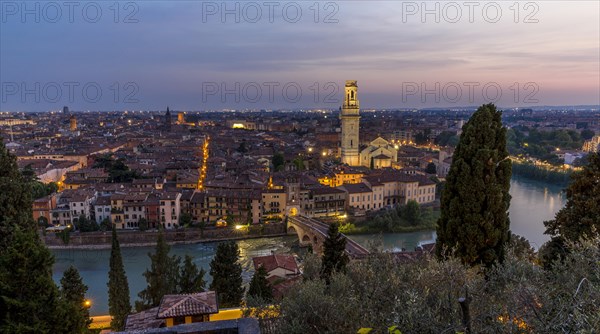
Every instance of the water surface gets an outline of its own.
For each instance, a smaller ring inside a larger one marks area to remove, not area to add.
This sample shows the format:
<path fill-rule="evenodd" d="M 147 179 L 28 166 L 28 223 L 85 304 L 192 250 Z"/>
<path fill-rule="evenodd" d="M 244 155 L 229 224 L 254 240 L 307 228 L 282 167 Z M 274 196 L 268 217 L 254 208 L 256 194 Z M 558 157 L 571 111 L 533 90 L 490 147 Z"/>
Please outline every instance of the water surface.
<path fill-rule="evenodd" d="M 557 211 L 564 206 L 565 198 L 559 187 L 515 177 L 511 182 L 511 191 L 512 199 L 510 208 L 511 230 L 515 233 L 526 237 L 536 249 L 550 238 L 543 234 L 544 229 L 543 221 L 552 219 Z M 91 311 L 92 315 L 108 314 L 107 285 L 110 250 L 53 250 L 56 260 L 54 268 L 54 279 L 58 283 L 63 273 L 70 265 L 74 265 L 79 271 L 85 283 L 89 287 L 88 296 L 94 302 Z M 295 236 L 280 237 L 243 240 L 236 242 L 240 248 L 244 282 L 248 283 L 253 272 L 251 257 L 267 255 L 272 252 L 297 254 L 295 246 L 297 240 Z M 412 250 L 420 243 L 434 242 L 435 238 L 435 231 L 421 231 L 421 232 L 362 235 L 350 236 L 356 241 L 368 247 L 371 242 L 379 239 L 383 244 L 384 249 L 398 251 L 403 249 Z M 123 261 L 129 282 L 132 306 L 138 294 L 147 284 L 142 274 L 151 263 L 147 255 L 154 247 L 137 247 L 135 248 L 122 248 Z M 210 283 L 211 277 L 207 274 L 210 270 L 209 264 L 215 253 L 217 243 L 201 243 L 197 244 L 172 246 L 171 254 L 182 256 L 191 255 L 198 266 L 207 272 L 205 279 Z"/>

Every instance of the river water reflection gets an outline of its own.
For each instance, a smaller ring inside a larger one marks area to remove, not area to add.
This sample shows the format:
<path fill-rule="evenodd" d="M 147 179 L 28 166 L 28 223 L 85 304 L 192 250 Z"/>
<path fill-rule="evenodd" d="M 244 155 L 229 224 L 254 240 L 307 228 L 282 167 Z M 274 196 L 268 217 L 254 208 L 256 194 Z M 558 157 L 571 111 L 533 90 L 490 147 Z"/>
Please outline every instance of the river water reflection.
<path fill-rule="evenodd" d="M 553 218 L 556 211 L 564 206 L 565 200 L 560 188 L 537 182 L 533 182 L 514 178 L 511 183 L 511 192 L 512 198 L 510 210 L 511 228 L 513 232 L 526 237 L 537 248 L 549 239 L 544 233 L 543 221 Z M 54 278 L 58 284 L 63 273 L 70 265 L 74 265 L 79 271 L 89 289 L 87 295 L 94 302 L 91 311 L 92 315 L 108 314 L 108 304 L 107 285 L 110 250 L 54 250 L 55 259 Z M 253 272 L 251 258 L 257 256 L 267 255 L 272 252 L 296 254 L 299 250 L 295 247 L 297 240 L 294 236 L 243 240 L 237 242 L 240 248 L 244 282 L 248 283 Z M 153 251 L 153 247 L 122 248 L 123 260 L 129 283 L 132 303 L 137 299 L 137 295 L 146 285 L 143 273 L 150 263 L 147 253 Z M 412 232 L 414 233 L 351 236 L 354 240 L 366 246 L 371 242 L 380 238 L 385 249 L 392 250 L 406 249 L 411 250 L 421 242 L 433 242 L 435 238 L 435 231 Z M 182 257 L 187 254 L 193 256 L 195 263 L 207 272 L 205 279 L 210 282 L 209 265 L 216 250 L 216 243 L 203 243 L 205 244 L 173 245 L 171 253 Z"/>

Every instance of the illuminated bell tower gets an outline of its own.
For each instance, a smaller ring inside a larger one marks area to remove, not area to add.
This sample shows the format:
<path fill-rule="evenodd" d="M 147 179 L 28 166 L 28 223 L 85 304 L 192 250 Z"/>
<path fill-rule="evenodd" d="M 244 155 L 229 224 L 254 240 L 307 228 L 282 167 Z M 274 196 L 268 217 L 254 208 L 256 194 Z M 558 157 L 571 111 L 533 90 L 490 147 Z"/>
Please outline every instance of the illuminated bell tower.
<path fill-rule="evenodd" d="M 340 116 L 341 122 L 341 130 L 342 134 L 341 141 L 341 155 L 342 163 L 345 163 L 351 166 L 360 166 L 359 143 L 359 122 L 360 118 L 359 111 L 359 102 L 357 96 L 357 81 L 351 80 L 347 80 L 345 84 L 345 93 L 344 102 Z"/>
<path fill-rule="evenodd" d="M 70 130 L 71 132 L 75 132 L 77 129 L 77 120 L 75 116 L 76 115 L 71 115 L 69 120 L 70 122 Z"/>

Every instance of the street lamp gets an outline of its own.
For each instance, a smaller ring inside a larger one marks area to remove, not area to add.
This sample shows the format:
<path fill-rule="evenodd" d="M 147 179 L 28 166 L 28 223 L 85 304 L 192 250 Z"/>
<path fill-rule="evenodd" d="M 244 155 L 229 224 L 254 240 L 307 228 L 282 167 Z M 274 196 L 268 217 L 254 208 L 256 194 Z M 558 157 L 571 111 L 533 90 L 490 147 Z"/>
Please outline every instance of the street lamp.
<path fill-rule="evenodd" d="M 90 309 L 92 304 L 90 299 L 86 299 L 85 301 L 84 299 L 84 307 L 89 309 L 89 307 Z"/>

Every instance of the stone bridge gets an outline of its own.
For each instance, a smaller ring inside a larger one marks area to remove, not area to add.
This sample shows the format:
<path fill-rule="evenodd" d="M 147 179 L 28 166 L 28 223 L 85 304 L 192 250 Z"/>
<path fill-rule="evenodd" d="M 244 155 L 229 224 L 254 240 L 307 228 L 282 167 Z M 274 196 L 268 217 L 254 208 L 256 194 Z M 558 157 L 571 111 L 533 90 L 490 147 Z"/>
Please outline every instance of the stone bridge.
<path fill-rule="evenodd" d="M 287 230 L 289 234 L 297 234 L 301 246 L 308 246 L 310 245 L 315 253 L 321 254 L 323 250 L 323 244 L 327 236 L 329 225 L 312 218 L 310 218 L 303 216 L 288 216 Z M 346 252 L 350 257 L 356 259 L 365 257 L 370 253 L 367 249 L 351 239 L 342 234 L 346 239 Z"/>

